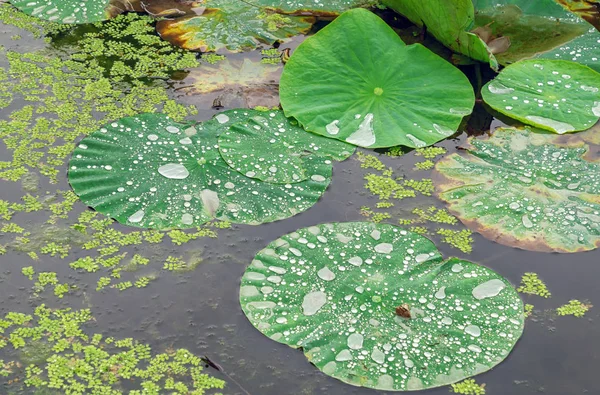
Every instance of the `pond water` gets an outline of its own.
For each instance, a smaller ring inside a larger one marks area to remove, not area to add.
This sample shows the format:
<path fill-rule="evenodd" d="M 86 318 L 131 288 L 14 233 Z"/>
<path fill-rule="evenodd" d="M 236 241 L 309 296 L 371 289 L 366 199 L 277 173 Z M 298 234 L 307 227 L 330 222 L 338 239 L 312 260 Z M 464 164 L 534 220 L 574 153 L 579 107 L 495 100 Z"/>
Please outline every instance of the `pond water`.
<path fill-rule="evenodd" d="M 231 229 L 218 229 L 218 238 L 200 238 L 178 247 L 165 239 L 160 245 L 124 247 L 121 252 L 143 252 L 151 261 L 143 272 L 158 274 L 157 279 L 144 288 L 95 290 L 99 273 L 77 273 L 69 267 L 69 263 L 87 255 L 85 250 L 75 247 L 66 259 L 44 255 L 35 264 L 26 253 L 9 249 L 0 259 L 0 314 L 13 311 L 29 313 L 42 303 L 55 308 L 90 308 L 96 320 L 86 327 L 91 331 L 121 338 L 130 337 L 151 345 L 156 352 L 171 348 L 185 348 L 197 355 L 207 356 L 222 367 L 224 372 L 208 367 L 207 372 L 228 382 L 223 394 L 277 395 L 288 394 L 366 395 L 384 392 L 349 386 L 323 374 L 309 363 L 302 352 L 270 340 L 254 328 L 243 314 L 239 304 L 238 293 L 241 276 L 255 254 L 273 240 L 296 229 L 327 222 L 356 221 L 366 220 L 360 211 L 363 206 L 375 207 L 377 199 L 364 188 L 364 175 L 373 171 L 362 167 L 356 155 L 345 161 L 335 164 L 333 181 L 321 200 L 309 210 L 289 219 L 259 226 L 234 225 Z M 545 281 L 553 296 L 548 299 L 523 295 L 524 302 L 535 305 L 534 315 L 527 319 L 524 335 L 506 361 L 491 371 L 475 377 L 479 383 L 486 383 L 487 394 L 545 394 L 549 395 L 600 394 L 600 382 L 596 377 L 600 356 L 600 329 L 597 310 L 593 307 L 584 318 L 558 317 L 553 310 L 573 299 L 588 301 L 593 305 L 600 304 L 600 251 L 571 254 L 555 254 L 528 252 L 500 245 L 473 233 L 473 253 L 465 254 L 433 237 L 444 257 L 457 256 L 490 267 L 517 286 L 524 272 L 535 272 Z M 78 286 L 62 299 L 55 298 L 50 289 L 35 297 L 31 290 L 32 282 L 21 274 L 21 268 L 33 265 L 41 271 L 56 272 L 59 279 Z M 25 52 L 44 48 L 60 53 L 64 48 L 51 46 L 12 26 L 0 24 L 0 44 L 11 50 Z M 392 167 L 397 175 L 412 179 L 428 178 L 431 172 L 414 170 L 414 164 L 424 159 L 412 152 L 398 157 L 374 153 L 387 166 Z M 183 95 L 180 89 L 186 81 L 170 80 L 169 95 L 182 101 L 195 104 L 200 112 L 193 119 L 206 120 L 218 112 L 213 106 L 216 95 L 193 97 Z M 468 132 L 480 132 L 489 126 L 492 117 L 482 108 L 455 138 L 437 144 L 452 153 L 465 141 Z M 400 201 L 389 211 L 393 217 L 383 221 L 396 224 L 399 218 L 407 218 L 414 207 L 444 206 L 435 198 L 417 194 L 417 197 Z M 164 260 L 168 255 L 201 257 L 201 262 L 193 271 L 174 273 L 161 270 Z M 51 184 L 42 176 L 35 194 L 41 196 L 70 188 L 66 180 L 66 166 L 61 166 L 57 184 Z M 16 202 L 25 194 L 22 183 L 0 180 L 0 199 Z M 48 216 L 37 213 L 17 213 L 12 221 L 27 229 L 39 228 Z M 71 225 L 86 207 L 77 201 L 68 219 L 60 220 L 57 225 Z M 41 393 L 30 389 L 16 390 L 16 386 L 5 383 L 2 393 Z M 0 119 L 8 119 L 9 114 L 24 103 L 19 101 L 0 111 Z M 260 59 L 260 51 L 231 55 L 235 59 Z M 425 394 L 447 394 L 449 387 L 421 391 Z M 11 156 L 7 147 L 0 142 L 0 161 Z M 110 227 L 127 233 L 128 228 L 115 223 Z M 0 67 L 8 67 L 5 58 L 0 55 Z M 238 99 L 230 101 L 233 107 L 240 104 Z M 17 34 L 23 37 L 17 40 L 10 38 Z M 224 103 L 224 109 L 234 108 Z"/>

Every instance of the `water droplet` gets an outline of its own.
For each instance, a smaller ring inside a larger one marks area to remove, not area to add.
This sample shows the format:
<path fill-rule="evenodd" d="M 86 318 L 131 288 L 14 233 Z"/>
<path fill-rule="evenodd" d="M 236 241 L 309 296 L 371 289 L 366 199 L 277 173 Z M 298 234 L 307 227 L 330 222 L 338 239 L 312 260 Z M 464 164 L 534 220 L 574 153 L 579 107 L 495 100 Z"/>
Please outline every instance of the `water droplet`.
<path fill-rule="evenodd" d="M 473 289 L 472 294 L 475 298 L 479 300 L 483 299 L 497 296 L 505 287 L 506 289 L 506 284 L 498 279 L 493 279 L 479 285 Z"/>
<path fill-rule="evenodd" d="M 137 223 L 141 222 L 144 217 L 145 213 L 144 210 L 140 210 L 136 212 L 128 218 L 128 221 L 132 223 Z"/>
<path fill-rule="evenodd" d="M 317 272 L 318 277 L 325 281 L 330 281 L 334 280 L 336 276 L 335 275 L 329 268 L 325 267 L 324 267 Z"/>
<path fill-rule="evenodd" d="M 305 295 L 302 305 L 303 310 L 303 314 L 307 316 L 311 316 L 317 313 L 327 302 L 327 296 L 324 292 L 320 291 L 315 291 Z M 362 340 L 361 342 L 361 348 L 362 346 Z"/>
<path fill-rule="evenodd" d="M 364 339 L 362 335 L 357 333 L 353 333 L 348 337 L 347 342 L 349 348 L 357 350 L 362 348 L 363 346 L 363 341 Z"/>
<path fill-rule="evenodd" d="M 184 165 L 180 164 L 170 163 L 159 167 L 158 172 L 163 176 L 170 179 L 184 179 L 189 176 L 189 172 Z"/>

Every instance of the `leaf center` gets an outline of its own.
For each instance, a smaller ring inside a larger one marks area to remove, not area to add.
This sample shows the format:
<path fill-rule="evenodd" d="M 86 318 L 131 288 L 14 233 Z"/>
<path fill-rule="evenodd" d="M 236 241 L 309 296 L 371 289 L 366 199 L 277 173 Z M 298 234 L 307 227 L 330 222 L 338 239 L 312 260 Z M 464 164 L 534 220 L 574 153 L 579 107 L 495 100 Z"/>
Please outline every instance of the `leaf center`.
<path fill-rule="evenodd" d="M 381 96 L 383 93 L 383 89 L 379 87 L 378 87 L 374 89 L 374 94 L 377 96 Z"/>

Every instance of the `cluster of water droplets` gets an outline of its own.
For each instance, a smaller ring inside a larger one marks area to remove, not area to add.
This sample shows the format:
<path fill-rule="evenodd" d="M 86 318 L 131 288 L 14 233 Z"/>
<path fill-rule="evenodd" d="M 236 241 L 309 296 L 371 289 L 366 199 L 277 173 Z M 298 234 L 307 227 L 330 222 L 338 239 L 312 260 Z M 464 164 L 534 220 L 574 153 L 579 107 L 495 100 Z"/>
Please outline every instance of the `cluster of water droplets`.
<path fill-rule="evenodd" d="M 514 290 L 496 274 L 483 267 L 456 258 L 444 263 L 432 242 L 420 236 L 393 226 L 364 223 L 322 224 L 299 230 L 275 241 L 257 255 L 243 277 L 240 292 L 242 307 L 252 323 L 261 331 L 273 339 L 295 347 L 303 347 L 309 359 L 325 373 L 354 384 L 381 389 L 414 390 L 447 384 L 489 369 L 506 357 L 522 332 L 522 305 Z M 411 318 L 399 316 L 396 310 L 400 306 L 407 306 Z"/>
<path fill-rule="evenodd" d="M 45 20 L 69 24 L 101 21 L 107 18 L 107 9 L 109 5 L 109 0 L 83 0 L 71 1 L 49 0 L 12 0 L 11 4 L 28 14 Z"/>

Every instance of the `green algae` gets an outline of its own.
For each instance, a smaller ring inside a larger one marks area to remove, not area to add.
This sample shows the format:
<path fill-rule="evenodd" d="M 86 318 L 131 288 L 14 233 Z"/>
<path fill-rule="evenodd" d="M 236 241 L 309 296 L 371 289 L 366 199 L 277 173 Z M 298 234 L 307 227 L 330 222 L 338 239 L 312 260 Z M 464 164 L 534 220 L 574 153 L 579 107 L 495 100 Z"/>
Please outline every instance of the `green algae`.
<path fill-rule="evenodd" d="M 471 231 L 466 229 L 460 230 L 439 228 L 436 232 L 437 234 L 442 236 L 442 241 L 460 250 L 464 253 L 472 253 L 472 248 L 473 240 Z"/>
<path fill-rule="evenodd" d="M 73 395 L 90 393 L 103 394 L 120 394 L 124 383 L 132 389 L 129 394 L 145 395 L 166 393 L 177 394 L 203 394 L 209 389 L 224 389 L 224 382 L 205 373 L 202 360 L 185 349 L 169 350 L 158 354 L 154 353 L 149 345 L 138 342 L 131 338 L 116 339 L 98 334 L 88 335 L 84 327 L 94 320 L 90 310 L 73 311 L 69 309 L 52 310 L 41 304 L 32 315 L 20 313 L 8 313 L 0 322 L 0 332 L 3 336 L 0 346 L 15 355 L 16 361 L 2 362 L 4 369 L 1 375 L 7 377 L 24 377 L 24 381 L 12 380 L 11 388 L 17 387 L 35 389 L 36 393 L 54 389 Z"/>

